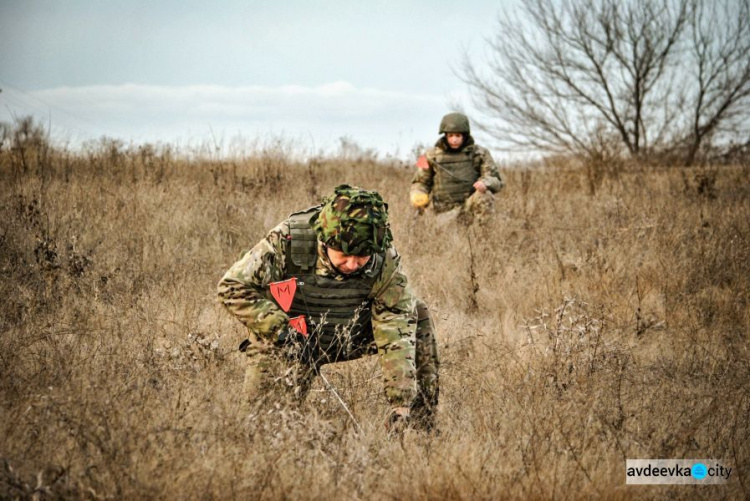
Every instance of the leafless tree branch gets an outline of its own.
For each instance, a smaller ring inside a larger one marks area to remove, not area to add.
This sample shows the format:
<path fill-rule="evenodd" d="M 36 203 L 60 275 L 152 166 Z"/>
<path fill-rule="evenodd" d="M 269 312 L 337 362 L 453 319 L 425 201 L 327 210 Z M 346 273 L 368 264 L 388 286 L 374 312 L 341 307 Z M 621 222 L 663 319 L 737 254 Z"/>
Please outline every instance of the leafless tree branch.
<path fill-rule="evenodd" d="M 475 107 L 486 117 L 477 126 L 507 146 L 553 152 L 594 153 L 605 138 L 618 144 L 617 149 L 636 157 L 654 152 L 682 150 L 686 162 L 691 163 L 706 140 L 748 124 L 750 108 L 750 0 L 725 0 L 718 4 L 705 0 L 529 0 L 518 14 L 500 18 L 494 36 L 487 40 L 488 61 L 481 67 L 465 55 L 458 75 L 469 85 Z"/>

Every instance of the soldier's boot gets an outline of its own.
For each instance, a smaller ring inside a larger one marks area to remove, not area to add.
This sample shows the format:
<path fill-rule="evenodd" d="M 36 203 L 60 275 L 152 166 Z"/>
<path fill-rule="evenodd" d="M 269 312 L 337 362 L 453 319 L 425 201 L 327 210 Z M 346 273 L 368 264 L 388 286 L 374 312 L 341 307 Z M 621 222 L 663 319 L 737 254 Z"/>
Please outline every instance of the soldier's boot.
<path fill-rule="evenodd" d="M 418 392 L 411 408 L 411 422 L 414 427 L 428 431 L 435 430 L 437 409 L 439 394 L 439 361 L 435 328 L 430 316 L 427 305 L 421 299 L 417 299 L 416 363 Z"/>

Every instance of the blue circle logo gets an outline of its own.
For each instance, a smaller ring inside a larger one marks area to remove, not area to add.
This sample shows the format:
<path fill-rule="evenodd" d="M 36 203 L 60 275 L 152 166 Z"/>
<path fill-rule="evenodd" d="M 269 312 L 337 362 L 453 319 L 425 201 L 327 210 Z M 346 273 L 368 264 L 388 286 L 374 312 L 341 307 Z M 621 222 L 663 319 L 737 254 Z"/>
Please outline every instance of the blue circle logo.
<path fill-rule="evenodd" d="M 701 463 L 697 463 L 692 466 L 691 470 L 691 474 L 693 478 L 701 480 L 707 476 L 707 469 L 705 465 Z"/>

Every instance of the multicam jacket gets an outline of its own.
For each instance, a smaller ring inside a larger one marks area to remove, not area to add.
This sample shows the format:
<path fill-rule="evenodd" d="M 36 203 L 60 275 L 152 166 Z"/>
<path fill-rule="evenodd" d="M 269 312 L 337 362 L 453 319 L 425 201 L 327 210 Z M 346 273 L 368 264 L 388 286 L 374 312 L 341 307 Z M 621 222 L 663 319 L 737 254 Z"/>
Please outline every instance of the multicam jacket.
<path fill-rule="evenodd" d="M 475 190 L 472 185 L 477 181 L 482 181 L 491 193 L 496 193 L 502 189 L 503 182 L 498 172 L 497 167 L 488 150 L 475 144 L 471 136 L 467 134 L 466 143 L 460 150 L 452 151 L 447 147 L 444 136 L 440 138 L 434 148 L 429 149 L 424 156 L 424 160 L 419 162 L 417 171 L 413 177 L 411 191 L 431 194 L 431 201 L 436 211 L 443 212 L 463 203 Z"/>
<path fill-rule="evenodd" d="M 291 259 L 300 252 L 292 250 L 292 242 L 296 243 L 297 248 L 312 237 L 311 227 L 320 212 L 320 206 L 293 215 L 273 229 L 270 233 L 230 268 L 218 285 L 219 298 L 226 308 L 260 339 L 274 341 L 281 330 L 287 326 L 290 316 L 305 310 L 313 324 L 312 335 L 318 335 L 325 363 L 353 358 L 361 353 L 363 335 L 375 343 L 384 378 L 386 396 L 393 406 L 409 406 L 416 394 L 415 345 L 416 322 L 415 298 L 400 267 L 400 256 L 391 245 L 383 254 L 375 254 L 361 271 L 354 275 L 343 275 L 333 267 L 321 242 L 315 240 L 311 252 L 315 254 L 310 271 L 302 271 Z M 280 308 L 271 295 L 269 284 L 286 280 L 294 276 L 298 278 L 299 287 L 289 316 Z M 350 305 L 353 322 L 349 326 L 352 332 L 345 338 L 355 345 L 352 354 L 342 342 L 342 337 L 331 334 L 342 333 L 341 316 L 348 316 L 346 305 Z M 355 311 L 356 304 L 361 304 L 368 311 Z M 364 330 L 360 326 L 362 319 L 370 319 Z M 332 305 L 327 313 L 324 307 L 325 303 Z"/>

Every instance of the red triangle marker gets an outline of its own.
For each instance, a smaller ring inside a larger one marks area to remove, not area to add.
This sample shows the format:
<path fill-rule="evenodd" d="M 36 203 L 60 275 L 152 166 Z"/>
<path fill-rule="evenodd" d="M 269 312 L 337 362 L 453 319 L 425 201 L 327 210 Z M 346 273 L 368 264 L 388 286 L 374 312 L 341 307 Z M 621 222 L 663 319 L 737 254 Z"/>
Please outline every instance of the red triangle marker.
<path fill-rule="evenodd" d="M 297 281 L 295 277 L 284 281 L 271 283 L 269 284 L 270 290 L 272 295 L 284 312 L 288 312 L 292 304 L 297 287 Z"/>
<path fill-rule="evenodd" d="M 289 320 L 289 325 L 299 332 L 305 337 L 309 336 L 308 335 L 306 320 L 304 315 L 300 315 Z"/>
<path fill-rule="evenodd" d="M 418 159 L 416 163 L 416 167 L 420 169 L 425 170 L 429 169 L 429 164 L 427 160 L 425 155 L 421 155 Z"/>

